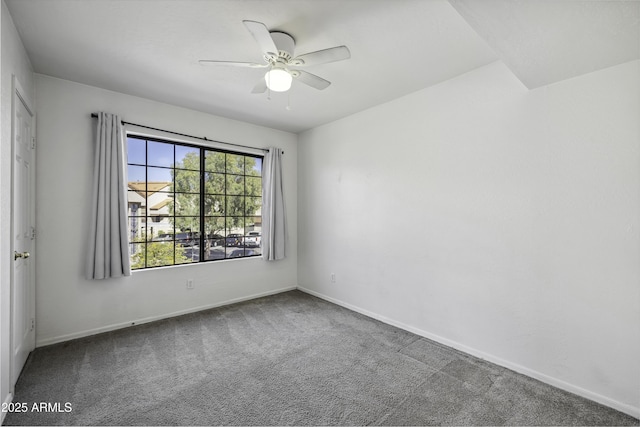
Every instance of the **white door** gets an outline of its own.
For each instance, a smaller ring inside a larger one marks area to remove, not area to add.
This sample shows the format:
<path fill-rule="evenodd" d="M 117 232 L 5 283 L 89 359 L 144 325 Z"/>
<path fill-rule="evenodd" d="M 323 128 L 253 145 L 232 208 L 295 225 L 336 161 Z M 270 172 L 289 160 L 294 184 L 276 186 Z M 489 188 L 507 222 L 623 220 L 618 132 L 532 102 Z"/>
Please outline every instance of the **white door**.
<path fill-rule="evenodd" d="M 12 205 L 12 262 L 13 266 L 11 278 L 12 360 L 12 389 L 15 384 L 30 352 L 35 348 L 35 302 L 33 256 L 35 232 L 34 177 L 35 144 L 34 133 L 34 118 L 30 104 L 14 76 L 13 117 L 12 125 L 13 139 L 13 154 L 12 177 L 13 182 Z"/>

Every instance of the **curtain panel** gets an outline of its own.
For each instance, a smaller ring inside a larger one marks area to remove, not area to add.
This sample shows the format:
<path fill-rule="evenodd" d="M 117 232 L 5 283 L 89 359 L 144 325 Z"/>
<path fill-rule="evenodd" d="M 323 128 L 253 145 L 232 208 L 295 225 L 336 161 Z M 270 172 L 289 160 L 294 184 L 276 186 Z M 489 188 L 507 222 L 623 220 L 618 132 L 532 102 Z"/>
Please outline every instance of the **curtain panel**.
<path fill-rule="evenodd" d="M 131 275 L 127 233 L 127 198 L 125 133 L 119 116 L 102 112 L 98 114 L 96 135 L 92 203 L 92 210 L 86 273 L 87 279 L 102 279 L 119 277 Z"/>
<path fill-rule="evenodd" d="M 262 221 L 263 219 L 262 232 L 263 258 L 270 261 L 282 259 L 286 257 L 286 242 L 288 237 L 287 232 L 285 213 L 285 206 L 283 194 L 282 169 L 282 151 L 278 148 L 271 147 L 265 156 L 263 168 L 263 204 Z"/>

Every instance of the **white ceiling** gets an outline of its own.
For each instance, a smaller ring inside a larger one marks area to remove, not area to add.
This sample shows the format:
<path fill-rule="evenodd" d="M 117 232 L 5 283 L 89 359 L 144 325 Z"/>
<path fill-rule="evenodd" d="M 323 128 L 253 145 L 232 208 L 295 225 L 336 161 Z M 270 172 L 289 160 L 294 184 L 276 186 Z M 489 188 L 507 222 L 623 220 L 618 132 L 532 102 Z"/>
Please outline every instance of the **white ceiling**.
<path fill-rule="evenodd" d="M 605 67 L 640 58 L 640 2 L 595 0 L 553 1 L 481 0 L 229 0 L 5 0 L 36 72 L 43 74 L 296 133 L 441 82 L 500 59 L 531 89 Z M 295 81 L 290 92 L 256 95 L 249 93 L 265 70 L 199 65 L 198 59 L 262 62 L 260 49 L 241 21 L 246 19 L 263 22 L 269 29 L 287 32 L 296 39 L 296 54 L 347 44 L 352 54 L 349 60 L 310 67 L 306 70 L 333 82 L 322 92 Z"/>

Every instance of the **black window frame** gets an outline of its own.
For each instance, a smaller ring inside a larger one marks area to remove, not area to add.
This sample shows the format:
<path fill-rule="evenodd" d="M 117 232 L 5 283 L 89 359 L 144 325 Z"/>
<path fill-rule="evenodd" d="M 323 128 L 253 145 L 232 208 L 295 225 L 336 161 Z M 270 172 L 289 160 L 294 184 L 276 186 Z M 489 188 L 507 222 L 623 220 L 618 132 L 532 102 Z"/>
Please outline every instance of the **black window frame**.
<path fill-rule="evenodd" d="M 126 166 L 145 167 L 145 185 L 144 189 L 145 207 L 144 215 L 127 215 L 128 228 L 138 221 L 144 221 L 144 238 L 132 239 L 133 229 L 128 230 L 127 234 L 130 259 L 134 254 L 133 250 L 134 246 L 141 246 L 144 251 L 144 266 L 131 269 L 137 271 L 163 267 L 170 267 L 188 265 L 195 265 L 205 262 L 225 261 L 231 259 L 238 259 L 262 257 L 261 249 L 257 254 L 254 249 L 251 255 L 247 255 L 248 248 L 243 245 L 237 246 L 233 252 L 242 249 L 243 255 L 230 257 L 227 252 L 228 244 L 227 236 L 235 233 L 230 231 L 232 227 L 227 227 L 227 218 L 242 219 L 242 243 L 251 230 L 247 230 L 247 219 L 251 217 L 255 220 L 262 215 L 247 215 L 246 198 L 259 198 L 262 207 L 262 175 L 248 175 L 246 162 L 243 160 L 242 173 L 228 172 L 228 163 L 227 156 L 239 156 L 260 159 L 260 172 L 264 166 L 264 155 L 229 150 L 208 146 L 137 134 L 132 132 L 126 134 L 127 142 L 127 154 L 129 150 L 129 139 L 136 139 L 145 143 L 145 164 L 130 163 L 128 157 Z M 167 234 L 173 237 L 163 242 L 173 242 L 173 264 L 149 265 L 148 250 L 149 244 L 158 241 L 147 235 L 151 218 L 149 202 L 149 167 L 169 170 L 172 176 L 171 191 L 167 192 L 175 203 L 178 194 L 190 194 L 199 196 L 199 215 L 177 215 L 175 206 L 172 213 L 168 215 L 172 222 L 172 230 Z M 223 239 L 224 258 L 205 259 L 205 255 L 207 234 L 205 230 L 206 219 L 222 218 L 225 224 Z M 173 163 L 169 166 L 149 165 L 149 141 L 173 145 Z M 192 242 L 197 237 L 199 252 L 197 261 L 176 263 L 176 250 L 179 243 L 178 234 L 189 233 L 188 239 Z M 199 150 L 199 170 L 176 167 L 176 150 L 178 146 Z M 199 192 L 176 191 L 175 184 L 176 171 L 199 172 Z M 223 197 L 225 204 L 224 215 L 206 215 L 206 194 Z M 207 193 L 205 184 L 207 173 L 213 173 L 224 176 L 224 193 Z M 207 171 L 206 166 L 206 156 L 208 152 L 225 154 L 224 172 L 216 171 Z M 242 215 L 230 215 L 225 208 L 229 197 L 240 197 L 244 199 L 242 205 Z M 176 218 L 196 218 L 199 226 L 197 231 L 178 231 Z M 237 177 L 242 177 L 244 189 L 241 194 L 227 194 L 228 180 L 230 176 Z M 260 178 L 260 191 L 259 196 L 247 194 L 247 178 Z M 127 194 L 127 205 L 136 204 L 129 201 L 129 194 Z M 127 192 L 135 191 L 128 187 Z"/>

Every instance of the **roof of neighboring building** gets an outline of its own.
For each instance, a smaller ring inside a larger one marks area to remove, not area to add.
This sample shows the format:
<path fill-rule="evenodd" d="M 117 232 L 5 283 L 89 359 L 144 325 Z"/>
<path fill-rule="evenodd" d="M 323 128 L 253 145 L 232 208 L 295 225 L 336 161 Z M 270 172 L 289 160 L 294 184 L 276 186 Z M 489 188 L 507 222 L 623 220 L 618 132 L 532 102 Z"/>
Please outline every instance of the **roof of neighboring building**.
<path fill-rule="evenodd" d="M 152 210 L 157 210 L 161 209 L 171 202 L 173 200 L 170 198 L 168 198 L 158 203 L 150 208 Z"/>
<path fill-rule="evenodd" d="M 139 194 L 144 197 L 145 195 L 145 191 L 150 195 L 155 193 L 171 185 L 171 182 L 143 182 L 138 181 L 134 182 L 129 182 L 128 187 L 132 190 L 136 191 Z"/>

